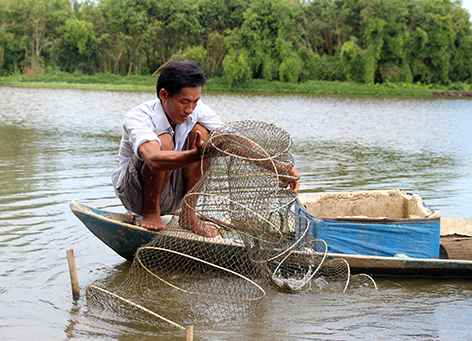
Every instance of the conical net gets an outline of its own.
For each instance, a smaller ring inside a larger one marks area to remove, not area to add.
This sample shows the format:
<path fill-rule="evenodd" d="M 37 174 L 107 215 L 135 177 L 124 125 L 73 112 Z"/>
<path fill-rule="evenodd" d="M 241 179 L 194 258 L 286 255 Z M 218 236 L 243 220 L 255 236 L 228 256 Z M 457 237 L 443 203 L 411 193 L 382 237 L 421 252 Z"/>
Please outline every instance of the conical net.
<path fill-rule="evenodd" d="M 289 293 L 331 291 L 345 292 L 349 287 L 351 278 L 349 264 L 343 259 L 327 259 L 327 245 L 323 240 L 315 239 L 307 234 L 308 218 L 294 214 L 293 205 L 298 195 L 285 187 L 295 177 L 290 173 L 294 162 L 288 151 L 292 141 L 285 131 L 269 123 L 246 121 L 228 125 L 212 133 L 202 156 L 202 178 L 184 198 L 179 208 L 163 230 L 148 244 L 138 249 L 129 273 L 123 283 L 111 291 L 95 286 L 88 287 L 88 297 L 90 301 L 104 308 L 134 316 L 140 321 L 149 320 L 153 323 L 170 324 L 182 329 L 189 325 L 202 326 L 246 317 L 253 313 L 270 288 Z M 196 234 L 181 226 L 197 226 L 194 230 L 214 228 L 217 232 L 216 237 L 208 238 Z M 376 289 L 375 283 L 369 276 L 365 275 L 352 282 L 358 285 L 368 285 Z"/>

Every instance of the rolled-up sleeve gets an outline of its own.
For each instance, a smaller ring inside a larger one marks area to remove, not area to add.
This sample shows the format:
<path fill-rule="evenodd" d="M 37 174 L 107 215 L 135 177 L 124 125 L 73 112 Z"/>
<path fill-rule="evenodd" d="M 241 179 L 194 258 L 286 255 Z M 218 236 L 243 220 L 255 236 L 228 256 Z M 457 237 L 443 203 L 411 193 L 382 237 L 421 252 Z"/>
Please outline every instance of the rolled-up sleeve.
<path fill-rule="evenodd" d="M 142 112 L 141 116 L 134 113 L 131 115 L 127 115 L 125 118 L 123 127 L 128 136 L 129 141 L 127 141 L 132 148 L 134 153 L 139 157 L 138 148 L 144 143 L 150 141 L 158 141 L 159 145 L 161 142 L 157 136 L 154 131 L 155 129 L 154 125 L 150 117 Z"/>

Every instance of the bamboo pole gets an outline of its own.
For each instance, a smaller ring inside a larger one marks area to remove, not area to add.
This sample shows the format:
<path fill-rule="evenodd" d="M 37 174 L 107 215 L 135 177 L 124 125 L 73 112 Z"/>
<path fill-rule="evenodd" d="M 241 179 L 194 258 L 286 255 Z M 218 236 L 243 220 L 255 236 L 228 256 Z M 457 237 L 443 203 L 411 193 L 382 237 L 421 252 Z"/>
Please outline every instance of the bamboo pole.
<path fill-rule="evenodd" d="M 80 297 L 80 293 L 79 289 L 77 273 L 73 249 L 69 249 L 68 251 L 67 249 L 67 257 L 70 275 L 72 291 L 73 299 L 77 301 Z"/>
<path fill-rule="evenodd" d="M 190 325 L 186 327 L 186 341 L 193 341 L 193 325 Z"/>

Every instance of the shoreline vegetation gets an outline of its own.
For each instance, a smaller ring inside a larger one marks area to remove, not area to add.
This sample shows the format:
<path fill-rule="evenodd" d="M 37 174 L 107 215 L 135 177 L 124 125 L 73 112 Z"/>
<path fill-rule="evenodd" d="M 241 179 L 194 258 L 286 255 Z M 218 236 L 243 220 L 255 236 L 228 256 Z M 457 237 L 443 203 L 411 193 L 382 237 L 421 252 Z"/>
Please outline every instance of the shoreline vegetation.
<path fill-rule="evenodd" d="M 205 71 L 209 80 L 204 92 L 261 93 L 323 95 L 433 97 L 472 97 L 472 29 L 469 14 L 458 0 L 406 0 L 384 1 L 360 0 L 230 0 L 226 1 L 204 0 L 0 0 L 0 85 L 138 91 L 153 91 L 155 84 L 154 76 L 167 61 L 188 59 L 193 61 Z"/>
<path fill-rule="evenodd" d="M 468 91 L 468 84 L 454 84 L 450 86 L 426 84 L 396 83 L 387 82 L 382 84 L 366 84 L 351 82 L 327 81 L 310 81 L 295 83 L 275 81 L 267 81 L 260 79 L 253 79 L 237 86 L 231 85 L 222 78 L 210 78 L 204 88 L 204 92 L 211 93 L 236 93 L 259 94 L 282 94 L 368 96 L 393 97 L 435 97 L 472 98 L 472 91 Z M 81 75 L 55 71 L 41 75 L 27 75 L 19 74 L 11 76 L 0 77 L 0 86 L 39 88 L 64 88 L 90 90 L 131 91 L 155 91 L 156 78 L 152 76 L 124 76 L 109 74 Z"/>
<path fill-rule="evenodd" d="M 378 96 L 395 97 L 468 97 L 472 98 L 472 91 L 460 91 L 443 86 L 401 83 L 375 84 L 365 84 L 350 82 L 328 81 L 308 81 L 300 83 L 290 83 L 277 81 L 251 80 L 239 86 L 232 86 L 223 79 L 219 78 L 210 78 L 204 88 L 204 92 L 213 93 L 223 92 L 228 93 L 279 94 L 320 95 Z M 5 77 L 0 77 L 0 86 L 26 87 L 33 88 L 65 88 L 89 90 L 134 91 L 155 91 L 156 78 L 149 76 L 123 76 L 107 74 L 88 75 L 76 75 L 63 73 L 60 77 L 54 75 L 30 76 L 21 75 Z"/>

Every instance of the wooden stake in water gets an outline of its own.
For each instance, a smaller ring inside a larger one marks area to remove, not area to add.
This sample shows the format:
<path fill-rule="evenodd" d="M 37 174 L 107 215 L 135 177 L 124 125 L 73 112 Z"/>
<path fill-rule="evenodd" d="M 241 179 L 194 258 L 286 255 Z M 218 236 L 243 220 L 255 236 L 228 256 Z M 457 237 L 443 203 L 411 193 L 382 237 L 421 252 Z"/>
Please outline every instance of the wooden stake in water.
<path fill-rule="evenodd" d="M 77 273 L 75 261 L 74 254 L 72 249 L 68 249 L 70 250 L 67 250 L 67 256 L 70 275 L 71 281 L 73 300 L 78 300 L 80 297 L 80 293 L 79 289 Z"/>
<path fill-rule="evenodd" d="M 193 341 L 193 325 L 190 325 L 186 327 L 186 341 Z"/>

